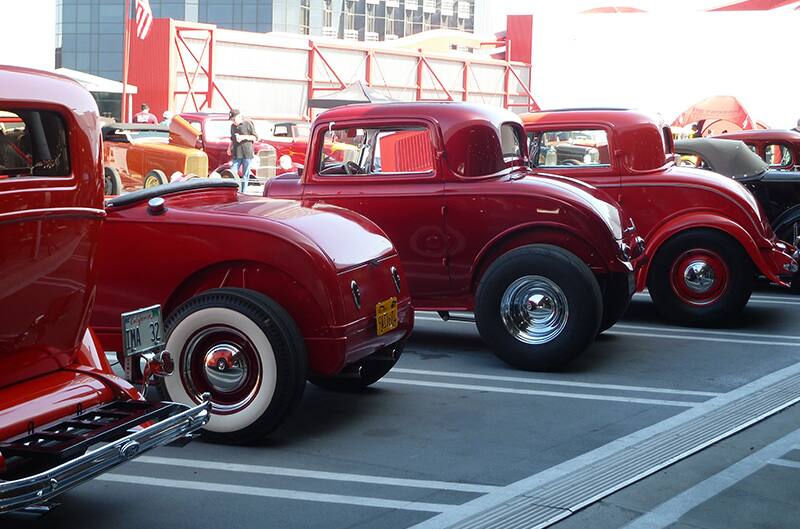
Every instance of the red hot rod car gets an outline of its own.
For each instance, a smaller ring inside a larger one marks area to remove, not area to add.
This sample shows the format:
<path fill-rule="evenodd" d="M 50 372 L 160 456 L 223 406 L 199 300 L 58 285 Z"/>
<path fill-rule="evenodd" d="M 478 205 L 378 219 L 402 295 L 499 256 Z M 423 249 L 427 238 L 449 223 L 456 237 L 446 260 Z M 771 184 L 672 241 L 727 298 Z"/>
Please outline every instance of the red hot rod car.
<path fill-rule="evenodd" d="M 167 347 L 174 357 L 175 373 L 160 380 L 162 390 L 173 400 L 189 404 L 197 402 L 206 391 L 211 395 L 211 418 L 205 430 L 207 438 L 225 442 L 247 442 L 260 438 L 278 426 L 301 397 L 307 380 L 328 388 L 362 388 L 376 382 L 395 364 L 413 324 L 413 312 L 401 264 L 392 244 L 378 227 L 357 214 L 329 205 L 308 206 L 295 201 L 269 200 L 237 193 L 236 183 L 219 179 L 200 179 L 168 184 L 118 197 L 107 202 L 107 215 L 99 256 L 99 285 L 92 323 L 107 349 L 119 351 L 119 313 L 144 303 L 161 303 L 166 317 Z M 220 370 L 219 358 L 234 358 Z"/>
<path fill-rule="evenodd" d="M 526 114 L 522 117 L 530 140 L 532 162 L 537 170 L 571 177 L 598 186 L 613 195 L 632 216 L 647 241 L 647 264 L 637 272 L 637 289 L 647 288 L 654 302 L 666 316 L 696 324 L 716 323 L 728 320 L 740 312 L 750 297 L 754 277 L 758 271 L 772 281 L 786 286 L 784 279 L 797 270 L 794 248 L 777 240 L 767 219 L 752 194 L 739 183 L 715 173 L 676 166 L 671 130 L 659 121 L 639 112 L 614 109 L 580 109 Z M 567 159 L 552 155 L 552 150 L 563 150 L 563 139 L 586 145 L 586 137 L 590 137 L 597 156 Z"/>
<path fill-rule="evenodd" d="M 13 117 L 13 135 L 0 130 L 0 244 L 2 248 L 0 286 L 0 418 L 0 512 L 45 505 L 56 496 L 148 450 L 182 438 L 201 427 L 208 418 L 207 404 L 152 403 L 145 401 L 133 385 L 114 375 L 102 349 L 88 325 L 96 287 L 96 252 L 105 215 L 103 207 L 103 174 L 100 125 L 97 107 L 89 93 L 73 81 L 52 74 L 19 68 L 0 67 L 0 114 Z"/>
<path fill-rule="evenodd" d="M 509 111 L 459 103 L 391 103 L 376 105 L 352 105 L 323 112 L 314 123 L 303 175 L 287 174 L 270 181 L 264 193 L 273 198 L 299 198 L 311 204 L 335 204 L 358 212 L 377 223 L 393 240 L 405 267 L 415 308 L 438 311 L 447 318 L 450 311 L 473 311 L 481 335 L 503 360 L 522 369 L 552 369 L 564 365 L 590 345 L 599 331 L 612 326 L 625 310 L 633 292 L 633 260 L 641 253 L 643 243 L 629 219 L 603 191 L 562 177 L 536 177 L 526 168 L 526 140 L 520 119 Z M 352 146 L 347 161 L 331 156 L 324 147 L 334 141 Z"/>
<path fill-rule="evenodd" d="M 800 171 L 800 133 L 796 130 L 780 130 L 768 129 L 766 130 L 746 130 L 721 134 L 714 137 L 722 139 L 740 140 L 745 142 L 747 146 L 767 163 L 771 170 L 792 171 Z"/>

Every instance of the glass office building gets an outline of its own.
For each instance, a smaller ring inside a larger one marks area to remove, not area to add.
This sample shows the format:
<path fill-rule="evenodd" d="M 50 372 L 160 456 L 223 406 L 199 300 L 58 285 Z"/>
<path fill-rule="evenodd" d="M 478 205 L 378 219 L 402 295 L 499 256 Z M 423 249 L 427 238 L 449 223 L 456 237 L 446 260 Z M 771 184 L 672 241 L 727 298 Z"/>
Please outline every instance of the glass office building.
<path fill-rule="evenodd" d="M 222 28 L 259 32 L 275 31 L 335 37 L 352 40 L 371 41 L 390 40 L 432 29 L 446 28 L 468 31 L 474 30 L 475 3 L 487 0 L 149 0 L 154 17 L 215 24 Z M 123 25 L 124 0 L 56 0 L 56 67 L 64 67 L 120 81 L 122 73 Z"/>

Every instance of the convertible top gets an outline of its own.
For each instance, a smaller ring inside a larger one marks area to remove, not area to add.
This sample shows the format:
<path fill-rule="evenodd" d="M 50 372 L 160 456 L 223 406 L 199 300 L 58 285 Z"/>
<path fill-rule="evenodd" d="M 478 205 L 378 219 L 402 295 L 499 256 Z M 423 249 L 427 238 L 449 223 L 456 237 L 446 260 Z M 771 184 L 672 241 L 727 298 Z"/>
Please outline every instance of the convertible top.
<path fill-rule="evenodd" d="M 754 176 L 768 171 L 769 167 L 759 156 L 751 151 L 744 142 L 737 140 L 731 140 L 708 138 L 696 138 L 698 139 L 680 140 L 675 140 L 675 152 L 681 154 L 698 155 L 706 162 L 712 171 L 734 178 L 745 178 Z"/>

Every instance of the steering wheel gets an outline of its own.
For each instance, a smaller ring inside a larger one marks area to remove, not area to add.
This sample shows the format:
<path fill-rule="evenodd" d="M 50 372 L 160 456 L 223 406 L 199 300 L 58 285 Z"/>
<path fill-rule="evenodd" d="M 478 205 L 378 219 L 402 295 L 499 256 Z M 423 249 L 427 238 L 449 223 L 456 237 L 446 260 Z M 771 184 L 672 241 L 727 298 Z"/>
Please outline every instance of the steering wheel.
<path fill-rule="evenodd" d="M 360 166 L 354 162 L 350 161 L 346 161 L 344 165 L 345 172 L 349 175 L 355 175 L 360 174 L 362 170 Z"/>

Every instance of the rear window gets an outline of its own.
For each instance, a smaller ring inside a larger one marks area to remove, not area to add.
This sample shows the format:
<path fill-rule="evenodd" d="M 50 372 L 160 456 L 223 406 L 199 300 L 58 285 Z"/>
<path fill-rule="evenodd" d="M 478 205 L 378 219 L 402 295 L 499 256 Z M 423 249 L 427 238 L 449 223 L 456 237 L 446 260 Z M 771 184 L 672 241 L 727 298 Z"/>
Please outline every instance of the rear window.
<path fill-rule="evenodd" d="M 499 137 L 497 129 L 488 124 L 478 124 L 462 128 L 449 139 L 446 148 L 446 156 L 450 170 L 461 176 L 468 177 L 477 177 L 491 175 L 510 167 L 521 166 L 524 162 L 524 153 L 525 139 L 524 134 L 520 126 L 509 123 L 501 125 Z"/>
<path fill-rule="evenodd" d="M 792 161 L 792 156 L 790 151 L 784 144 L 768 144 L 765 149 L 766 161 L 771 167 L 781 167 L 790 165 Z"/>
<path fill-rule="evenodd" d="M 33 109 L 9 111 L 0 109 L 0 178 L 35 176 L 68 176 L 70 172 L 70 164 L 66 125 L 62 117 L 56 112 Z"/>

